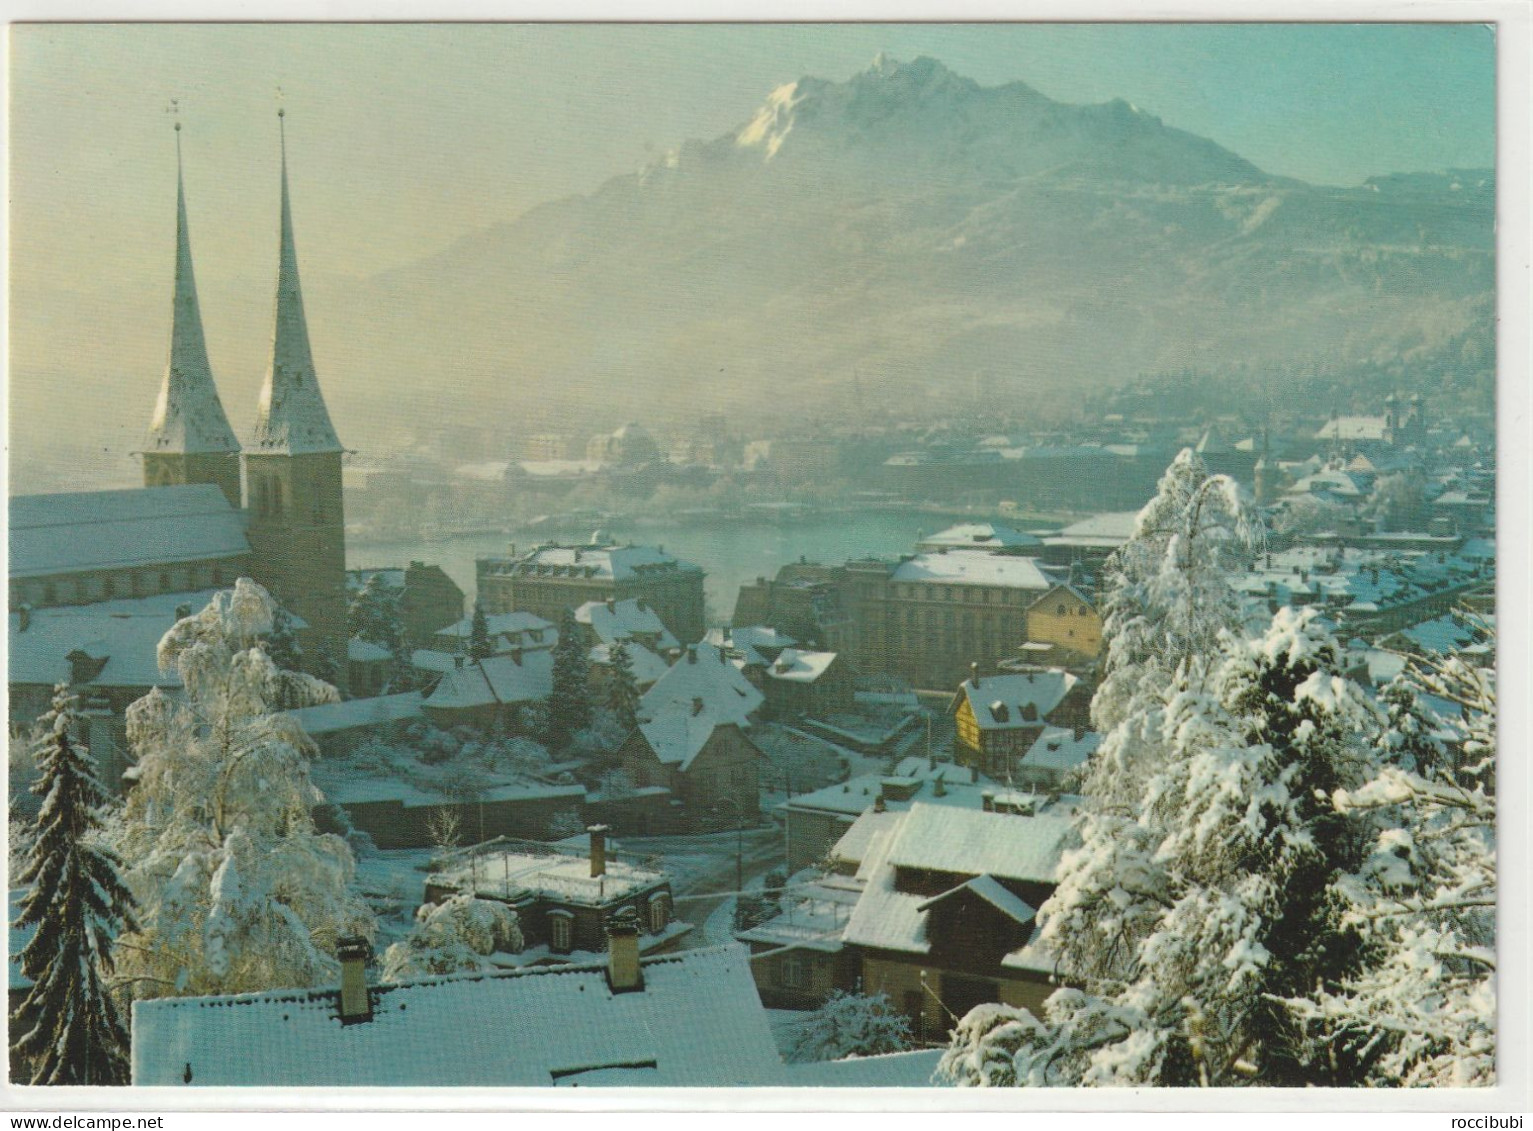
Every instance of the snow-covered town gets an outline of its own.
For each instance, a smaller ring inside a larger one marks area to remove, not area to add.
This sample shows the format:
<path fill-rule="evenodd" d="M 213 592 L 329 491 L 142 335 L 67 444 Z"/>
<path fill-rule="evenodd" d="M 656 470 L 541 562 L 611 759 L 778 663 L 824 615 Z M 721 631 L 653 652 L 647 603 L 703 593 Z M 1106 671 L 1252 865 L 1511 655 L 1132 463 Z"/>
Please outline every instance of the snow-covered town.
<path fill-rule="evenodd" d="M 832 396 L 786 414 L 699 386 L 678 411 L 657 391 L 647 412 L 598 389 L 579 411 L 524 357 L 497 393 L 459 391 L 450 369 L 425 371 L 436 405 L 369 392 L 368 352 L 328 280 L 314 302 L 302 285 L 337 238 L 309 159 L 326 133 L 324 102 L 291 97 L 256 128 L 272 227 L 237 273 L 269 296 L 258 359 L 219 343 L 232 274 L 199 291 L 206 247 L 230 255 L 205 166 L 230 157 L 177 105 L 146 150 L 118 153 L 152 189 L 157 244 L 142 268 L 163 365 L 117 368 L 114 411 L 134 433 L 107 472 L 70 478 L 19 460 L 8 505 L 9 1079 L 14 1086 L 539 1088 L 1488 1087 L 1497 1084 L 1497 478 L 1494 342 L 1478 272 L 1493 220 L 1493 188 L 1341 190 L 1281 179 L 1123 102 L 1085 106 L 883 55 L 849 79 L 782 86 L 719 143 L 695 143 L 586 199 L 584 227 L 548 215 L 549 288 L 578 286 L 582 258 L 666 191 L 727 215 L 710 177 L 870 178 L 914 159 L 879 123 L 960 121 L 971 134 L 923 173 L 943 201 L 996 179 L 1156 210 L 1153 194 L 1218 195 L 1228 215 L 1277 192 L 1220 239 L 1264 239 L 1302 207 L 1307 241 L 1345 230 L 1357 265 L 1410 229 L 1420 290 L 1452 289 L 1454 318 L 1319 364 L 1300 340 L 1216 358 L 1209 373 L 1154 358 L 1034 403 L 992 362 L 927 376 L 927 395 L 875 376 L 890 359 L 866 343 Z M 431 300 L 432 314 L 536 323 L 540 306 Z M 1059 149 L 1061 164 L 1006 164 L 1019 136 Z M 251 404 L 224 372 L 265 367 Z M 430 270 L 483 270 L 456 244 Z M 950 227 L 944 254 L 962 255 L 969 218 Z"/>

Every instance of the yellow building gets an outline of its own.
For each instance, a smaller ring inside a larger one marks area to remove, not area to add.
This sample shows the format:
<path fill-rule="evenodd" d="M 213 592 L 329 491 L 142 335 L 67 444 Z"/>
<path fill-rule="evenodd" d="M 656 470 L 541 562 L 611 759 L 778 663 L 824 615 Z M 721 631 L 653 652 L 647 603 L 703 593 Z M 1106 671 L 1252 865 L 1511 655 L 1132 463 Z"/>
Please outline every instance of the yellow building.
<path fill-rule="evenodd" d="M 1100 652 L 1102 637 L 1102 621 L 1091 598 L 1076 587 L 1066 583 L 1053 587 L 1031 604 L 1026 611 L 1026 639 L 1029 645 L 1046 645 L 1049 650 L 1049 660 L 1061 662 L 1094 660 Z"/>

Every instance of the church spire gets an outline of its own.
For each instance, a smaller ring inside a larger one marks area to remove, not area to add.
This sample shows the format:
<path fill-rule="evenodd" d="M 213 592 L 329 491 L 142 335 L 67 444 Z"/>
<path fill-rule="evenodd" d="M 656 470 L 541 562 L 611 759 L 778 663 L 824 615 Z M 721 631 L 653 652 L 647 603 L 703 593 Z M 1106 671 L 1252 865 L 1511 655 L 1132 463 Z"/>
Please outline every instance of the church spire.
<path fill-rule="evenodd" d="M 280 243 L 271 357 L 261 392 L 253 443 L 256 451 L 293 454 L 343 451 L 332 425 L 315 374 L 303 306 L 292 227 L 285 155 L 284 110 L 278 110 L 281 148 Z"/>
<path fill-rule="evenodd" d="M 145 453 L 172 455 L 233 454 L 241 450 L 219 399 L 208 359 L 192 264 L 181 162 L 180 121 L 175 122 L 177 157 L 177 210 L 176 255 L 171 332 L 168 361 L 145 442 Z"/>

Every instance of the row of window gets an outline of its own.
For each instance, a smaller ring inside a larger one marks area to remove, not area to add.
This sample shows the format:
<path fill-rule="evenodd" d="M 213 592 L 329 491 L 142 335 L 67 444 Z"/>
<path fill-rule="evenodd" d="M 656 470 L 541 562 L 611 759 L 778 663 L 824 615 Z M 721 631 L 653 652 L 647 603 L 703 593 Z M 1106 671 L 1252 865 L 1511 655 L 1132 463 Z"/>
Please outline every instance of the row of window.
<path fill-rule="evenodd" d="M 121 571 L 116 573 L 41 581 L 12 583 L 13 604 L 25 602 L 43 608 L 123 598 L 151 596 L 162 593 L 221 587 L 233 575 L 217 565 L 199 565 L 187 567 L 171 567 L 154 570 Z"/>
<path fill-rule="evenodd" d="M 282 477 L 268 474 L 252 477 L 250 485 L 252 497 L 250 501 L 251 509 L 259 516 L 282 516 L 287 508 Z M 330 520 L 329 508 L 325 504 L 325 498 L 321 495 L 309 500 L 309 520 L 317 526 Z"/>
<path fill-rule="evenodd" d="M 907 583 L 890 586 L 891 595 L 903 598 L 983 604 L 1022 604 L 1034 599 L 1031 593 L 1015 589 L 972 586 L 951 586 Z"/>

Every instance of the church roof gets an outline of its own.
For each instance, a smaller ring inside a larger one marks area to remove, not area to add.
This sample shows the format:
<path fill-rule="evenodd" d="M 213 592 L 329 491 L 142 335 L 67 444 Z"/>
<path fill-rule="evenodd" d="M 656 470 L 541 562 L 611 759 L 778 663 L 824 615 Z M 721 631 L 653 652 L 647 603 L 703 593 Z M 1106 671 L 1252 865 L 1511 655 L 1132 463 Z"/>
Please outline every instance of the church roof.
<path fill-rule="evenodd" d="M 17 496 L 10 500 L 10 576 L 18 578 L 238 557 L 251 553 L 242 513 L 234 509 L 218 487 L 209 483 L 149 488 Z"/>
<path fill-rule="evenodd" d="M 293 454 L 343 451 L 330 419 L 315 373 L 303 305 L 292 228 L 284 143 L 281 172 L 280 245 L 271 358 L 260 395 L 257 420 L 251 444 L 254 453 Z"/>
<path fill-rule="evenodd" d="M 237 453 L 241 448 L 224 412 L 210 368 L 195 283 L 181 170 L 178 124 L 177 131 L 177 205 L 176 255 L 169 355 L 151 422 L 144 442 L 144 452 L 180 454 Z"/>

